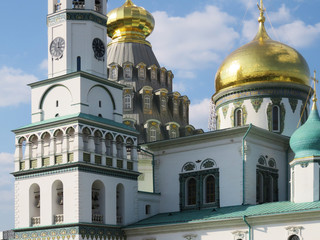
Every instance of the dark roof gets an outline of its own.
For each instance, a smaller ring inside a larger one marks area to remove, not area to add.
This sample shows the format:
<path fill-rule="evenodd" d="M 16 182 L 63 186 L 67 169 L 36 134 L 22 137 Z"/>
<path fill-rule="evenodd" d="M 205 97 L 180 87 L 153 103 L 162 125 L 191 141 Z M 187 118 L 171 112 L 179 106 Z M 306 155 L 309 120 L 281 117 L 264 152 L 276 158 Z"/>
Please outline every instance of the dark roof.
<path fill-rule="evenodd" d="M 130 62 L 135 66 L 142 62 L 148 66 L 146 67 L 152 66 L 150 65 L 155 65 L 159 68 L 161 67 L 160 66 L 153 51 L 151 47 L 145 44 L 137 43 L 115 43 L 110 45 L 109 44 L 107 51 L 107 64 L 116 63 L 122 66 L 122 64 L 126 62 Z"/>

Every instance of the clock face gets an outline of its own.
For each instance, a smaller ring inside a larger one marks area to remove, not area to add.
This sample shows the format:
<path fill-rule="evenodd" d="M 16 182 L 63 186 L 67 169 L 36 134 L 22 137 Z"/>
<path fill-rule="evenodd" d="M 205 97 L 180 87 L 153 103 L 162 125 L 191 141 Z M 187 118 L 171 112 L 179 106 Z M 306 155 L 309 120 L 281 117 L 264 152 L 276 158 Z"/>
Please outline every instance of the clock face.
<path fill-rule="evenodd" d="M 102 40 L 98 38 L 95 38 L 93 41 L 92 46 L 94 53 L 95 58 L 99 60 L 103 60 L 103 56 L 105 55 L 105 46 Z"/>
<path fill-rule="evenodd" d="M 65 47 L 65 40 L 63 38 L 59 37 L 57 37 L 51 42 L 50 47 L 50 52 L 52 56 L 53 57 L 57 60 L 61 58 L 62 58 Z"/>

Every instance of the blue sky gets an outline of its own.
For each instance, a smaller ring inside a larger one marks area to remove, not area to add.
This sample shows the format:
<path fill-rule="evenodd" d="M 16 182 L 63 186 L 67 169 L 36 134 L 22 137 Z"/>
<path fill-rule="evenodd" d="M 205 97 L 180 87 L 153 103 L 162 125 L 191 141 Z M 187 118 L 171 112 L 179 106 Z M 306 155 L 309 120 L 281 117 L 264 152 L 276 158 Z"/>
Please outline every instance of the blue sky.
<path fill-rule="evenodd" d="M 227 55 L 253 38 L 258 28 L 257 18 L 259 13 L 256 4 L 256 0 L 157 0 L 133 0 L 135 4 L 142 6 L 154 15 L 156 22 L 155 30 L 148 39 L 152 43 L 153 49 L 161 65 L 173 71 L 175 75 L 174 82 L 174 89 L 189 97 L 191 101 L 190 114 L 190 121 L 195 127 L 207 129 L 209 106 L 209 100 L 214 92 L 214 76 L 220 64 Z M 0 231 L 14 227 L 14 210 L 13 177 L 7 173 L 13 171 L 14 136 L 11 130 L 30 123 L 30 89 L 25 85 L 35 81 L 46 79 L 47 39 L 46 17 L 47 11 L 47 1 L 43 0 L 21 1 L 2 1 L 0 13 L 1 22 L 0 55 L 0 113 L 1 133 L 0 156 L 0 202 Z M 318 13 L 320 6 L 320 1 L 300 0 L 264 0 L 267 13 L 266 27 L 269 34 L 273 39 L 283 42 L 297 49 L 306 59 L 312 72 L 315 68 L 320 72 L 319 50 L 320 30 L 320 17 Z M 115 8 L 123 4 L 124 0 L 109 0 L 108 10 Z"/>

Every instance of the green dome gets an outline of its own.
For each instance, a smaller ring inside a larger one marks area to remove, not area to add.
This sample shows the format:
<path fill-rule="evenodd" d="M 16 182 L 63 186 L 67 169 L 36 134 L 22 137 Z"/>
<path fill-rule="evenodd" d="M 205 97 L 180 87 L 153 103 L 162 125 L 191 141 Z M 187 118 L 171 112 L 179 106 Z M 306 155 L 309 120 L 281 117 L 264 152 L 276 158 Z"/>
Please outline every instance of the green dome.
<path fill-rule="evenodd" d="M 296 130 L 293 134 L 290 140 L 290 145 L 295 154 L 295 158 L 300 158 L 314 156 L 320 156 L 320 119 L 318 111 L 316 107 L 313 107 L 311 112 L 306 123 Z"/>

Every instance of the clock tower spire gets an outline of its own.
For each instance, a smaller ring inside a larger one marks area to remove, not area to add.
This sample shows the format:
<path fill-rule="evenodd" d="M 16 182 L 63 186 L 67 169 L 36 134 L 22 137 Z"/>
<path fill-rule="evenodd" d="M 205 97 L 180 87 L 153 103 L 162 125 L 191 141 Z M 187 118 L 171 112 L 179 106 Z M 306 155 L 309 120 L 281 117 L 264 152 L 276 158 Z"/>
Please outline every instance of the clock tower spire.
<path fill-rule="evenodd" d="M 82 71 L 106 78 L 107 71 L 106 62 L 106 49 L 107 39 L 106 21 L 107 23 L 106 10 L 107 0 L 48 0 L 48 15 L 47 19 L 48 33 L 48 77 L 51 78 L 78 71 Z"/>

